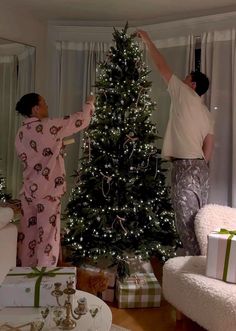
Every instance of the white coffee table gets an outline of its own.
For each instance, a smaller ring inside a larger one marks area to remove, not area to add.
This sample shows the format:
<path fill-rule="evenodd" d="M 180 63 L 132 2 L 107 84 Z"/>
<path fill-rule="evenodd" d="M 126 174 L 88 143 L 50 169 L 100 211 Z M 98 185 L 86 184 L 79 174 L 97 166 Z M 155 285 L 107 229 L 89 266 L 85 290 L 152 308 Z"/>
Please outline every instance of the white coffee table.
<path fill-rule="evenodd" d="M 41 316 L 40 312 L 43 308 L 19 307 L 4 307 L 0 312 L 0 326 L 6 322 L 12 326 L 18 326 L 25 323 L 31 322 Z M 111 326 L 112 322 L 112 314 L 110 309 L 106 303 L 97 297 L 93 295 L 86 292 L 77 290 L 76 293 L 77 298 L 85 297 L 87 300 L 88 308 L 92 305 L 97 305 L 102 308 L 97 317 L 97 330 L 102 331 L 110 331 Z M 84 315 L 82 315 L 80 319 L 76 321 L 77 325 L 73 330 L 76 331 L 87 331 L 91 328 L 92 324 L 92 318 L 89 312 Z M 59 330 L 55 325 L 51 318 L 50 326 L 48 326 L 46 322 L 46 327 L 41 331 L 49 331 L 49 327 L 51 331 L 55 331 Z M 28 331 L 26 327 L 22 330 Z M 1 331 L 1 326 L 0 330 Z"/>

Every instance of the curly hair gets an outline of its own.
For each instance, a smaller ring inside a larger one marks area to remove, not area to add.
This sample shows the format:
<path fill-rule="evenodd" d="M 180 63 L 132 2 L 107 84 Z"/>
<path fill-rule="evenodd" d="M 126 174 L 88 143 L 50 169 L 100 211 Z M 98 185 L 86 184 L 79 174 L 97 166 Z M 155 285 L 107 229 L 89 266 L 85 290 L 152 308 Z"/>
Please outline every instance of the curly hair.
<path fill-rule="evenodd" d="M 17 102 L 16 107 L 16 111 L 20 114 L 25 117 L 31 117 L 32 113 L 32 108 L 37 105 L 39 104 L 40 95 L 36 93 L 30 93 L 25 95 Z"/>

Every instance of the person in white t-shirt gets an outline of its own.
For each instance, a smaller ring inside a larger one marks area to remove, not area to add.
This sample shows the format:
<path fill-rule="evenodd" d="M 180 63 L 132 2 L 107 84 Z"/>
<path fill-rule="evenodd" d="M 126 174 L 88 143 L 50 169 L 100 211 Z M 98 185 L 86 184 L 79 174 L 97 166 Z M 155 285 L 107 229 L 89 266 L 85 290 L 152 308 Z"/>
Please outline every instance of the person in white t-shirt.
<path fill-rule="evenodd" d="M 169 94 L 171 98 L 171 104 L 169 120 L 164 138 L 162 153 L 163 157 L 172 161 L 171 186 L 172 203 L 175 212 L 176 226 L 186 254 L 189 255 L 199 255 L 200 251 L 194 229 L 194 219 L 199 209 L 207 203 L 209 187 L 209 169 L 208 164 L 211 158 L 214 144 L 213 120 L 212 115 L 208 110 L 201 97 L 208 89 L 209 85 L 209 81 L 206 75 L 200 72 L 191 72 L 183 81 L 176 77 L 172 71 L 164 58 L 150 38 L 146 31 L 138 30 L 137 34 L 142 40 L 146 46 L 153 61 L 167 85 Z"/>

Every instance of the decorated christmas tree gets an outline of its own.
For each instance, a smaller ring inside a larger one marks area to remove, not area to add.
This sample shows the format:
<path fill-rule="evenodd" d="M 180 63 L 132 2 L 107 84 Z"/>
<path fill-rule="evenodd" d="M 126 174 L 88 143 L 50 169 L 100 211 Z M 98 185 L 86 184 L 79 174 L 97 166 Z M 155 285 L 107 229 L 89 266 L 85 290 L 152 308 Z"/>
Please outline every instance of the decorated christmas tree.
<path fill-rule="evenodd" d="M 156 127 L 151 121 L 151 115 L 156 106 L 149 96 L 151 84 L 146 78 L 149 72 L 143 61 L 143 53 L 138 44 L 135 34 L 128 34 L 127 25 L 120 31 L 113 29 L 114 45 L 110 49 L 104 62 L 99 64 L 96 83 L 97 95 L 95 116 L 84 137 L 84 153 L 80 168 L 77 174 L 77 182 L 67 206 L 67 216 L 66 233 L 64 243 L 72 250 L 72 260 L 76 265 L 88 259 L 95 262 L 105 258 L 118 266 L 118 272 L 122 277 L 128 274 L 128 258 L 133 257 L 144 260 L 154 255 L 163 261 L 174 255 L 175 250 L 179 242 L 174 225 L 174 216 L 169 197 L 169 189 L 166 185 L 166 175 L 165 164 L 160 156 L 160 151 L 156 146 L 158 135 Z"/>

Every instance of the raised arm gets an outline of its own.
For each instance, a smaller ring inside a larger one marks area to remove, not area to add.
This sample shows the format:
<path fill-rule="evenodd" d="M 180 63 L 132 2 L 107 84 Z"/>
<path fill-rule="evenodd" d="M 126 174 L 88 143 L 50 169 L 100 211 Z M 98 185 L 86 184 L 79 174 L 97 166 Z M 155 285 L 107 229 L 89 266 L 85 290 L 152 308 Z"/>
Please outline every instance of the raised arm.
<path fill-rule="evenodd" d="M 86 100 L 86 104 L 91 104 L 93 107 L 93 111 L 94 113 L 94 108 L 95 96 L 93 95 L 89 95 Z"/>
<path fill-rule="evenodd" d="M 138 30 L 137 33 L 138 37 L 141 38 L 144 43 L 147 47 L 150 55 L 154 63 L 158 69 L 161 75 L 167 83 L 168 83 L 173 73 L 166 61 L 164 57 L 159 51 L 155 45 L 150 38 L 147 32 L 142 30 Z"/>
<path fill-rule="evenodd" d="M 84 129 L 89 125 L 90 121 L 95 109 L 94 105 L 95 97 L 93 96 L 89 96 L 86 101 L 83 107 L 82 111 L 74 113 L 63 118 L 59 118 L 50 120 L 48 122 L 49 127 L 51 127 L 50 130 L 53 128 L 58 137 L 64 138 L 72 135 Z"/>

